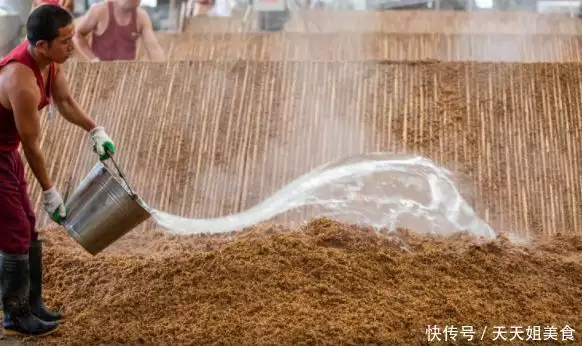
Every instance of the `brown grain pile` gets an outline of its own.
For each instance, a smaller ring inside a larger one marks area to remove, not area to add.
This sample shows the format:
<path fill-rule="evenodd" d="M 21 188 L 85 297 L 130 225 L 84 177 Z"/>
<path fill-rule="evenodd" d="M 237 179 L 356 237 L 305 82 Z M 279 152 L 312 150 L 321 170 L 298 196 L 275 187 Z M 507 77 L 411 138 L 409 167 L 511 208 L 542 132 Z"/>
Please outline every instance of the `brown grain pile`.
<path fill-rule="evenodd" d="M 211 344 L 255 345 L 260 344 L 374 344 L 411 345 L 426 342 L 426 325 L 473 325 L 479 336 L 484 327 L 521 325 L 582 328 L 582 237 L 559 235 L 527 247 L 512 245 L 504 237 L 486 243 L 461 234 L 447 239 L 422 237 L 405 231 L 378 235 L 369 229 L 318 219 L 298 230 L 262 226 L 226 236 L 171 237 L 161 232 L 128 235 L 115 244 L 116 250 L 92 257 L 66 237 L 61 229 L 42 229 L 42 235 L 46 241 L 46 298 L 49 305 L 63 309 L 66 319 L 58 333 L 40 340 L 29 339 L 24 342 L 49 345 L 138 344 L 162 345 Z M 133 239 L 146 239 L 137 247 L 150 254 L 138 255 L 129 252 Z"/>

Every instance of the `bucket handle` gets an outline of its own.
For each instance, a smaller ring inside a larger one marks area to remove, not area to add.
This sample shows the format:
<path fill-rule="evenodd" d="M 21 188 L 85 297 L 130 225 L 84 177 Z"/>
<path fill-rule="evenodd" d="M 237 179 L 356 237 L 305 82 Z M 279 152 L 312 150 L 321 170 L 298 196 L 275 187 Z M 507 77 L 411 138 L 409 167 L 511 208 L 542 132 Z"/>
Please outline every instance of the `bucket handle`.
<path fill-rule="evenodd" d="M 137 196 L 132 189 L 125 178 L 125 176 L 113 158 L 111 152 L 107 149 L 106 148 L 106 152 L 109 158 L 114 165 L 118 173 L 119 177 L 123 180 L 130 191 L 130 195 L 134 200 Z M 104 163 L 105 160 L 100 160 Z"/>
<path fill-rule="evenodd" d="M 68 178 L 67 181 L 64 195 L 63 202 L 65 203 L 65 205 L 68 200 L 70 193 L 72 185 L 73 178 L 73 174 L 71 173 Z"/>

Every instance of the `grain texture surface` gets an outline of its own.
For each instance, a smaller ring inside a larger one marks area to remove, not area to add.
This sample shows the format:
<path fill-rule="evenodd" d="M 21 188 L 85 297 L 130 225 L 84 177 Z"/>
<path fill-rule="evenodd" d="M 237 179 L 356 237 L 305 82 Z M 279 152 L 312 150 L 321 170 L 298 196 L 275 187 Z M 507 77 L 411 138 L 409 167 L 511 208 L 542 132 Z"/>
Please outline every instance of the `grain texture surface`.
<path fill-rule="evenodd" d="M 383 60 L 416 60 L 431 59 L 447 61 L 463 60 L 468 61 L 562 62 L 573 61 L 580 61 L 582 57 L 582 36 L 549 34 L 531 35 L 509 34 L 445 34 L 421 33 L 412 35 L 408 34 L 386 33 L 298 33 L 214 33 L 158 33 L 157 37 L 169 60 L 221 60 L 244 59 L 277 61 L 284 60 L 316 60 L 339 61 Z M 147 53 L 140 44 L 138 55 L 139 60 L 148 60 Z"/>
<path fill-rule="evenodd" d="M 264 228 L 257 227 L 235 237 L 173 237 L 158 235 L 149 245 L 140 248 L 151 252 L 145 255 L 120 254 L 92 257 L 78 249 L 59 229 L 48 229 L 43 236 L 47 242 L 45 299 L 49 307 L 56 307 L 64 313 L 65 318 L 59 331 L 52 336 L 26 340 L 26 345 L 173 345 L 230 344 L 234 345 L 363 344 L 415 345 L 434 344 L 426 333 L 427 325 L 438 329 L 441 342 L 445 326 L 471 326 L 481 344 L 516 344 L 510 340 L 536 337 L 526 329 L 540 328 L 539 340 L 553 330 L 557 339 L 567 336 L 567 328 L 574 328 L 574 345 L 579 339 L 582 320 L 582 306 L 575 301 L 580 297 L 582 284 L 581 236 L 559 236 L 549 241 L 541 241 L 526 249 L 513 246 L 503 239 L 487 243 L 476 243 L 464 236 L 445 239 L 420 237 L 402 232 L 378 237 L 372 230 L 317 219 L 301 230 Z M 469 334 L 457 334 L 458 343 L 469 344 Z M 506 333 L 495 334 L 494 325 Z"/>
<path fill-rule="evenodd" d="M 472 185 L 473 202 L 479 215 L 496 227 L 534 234 L 578 231 L 582 221 L 579 210 L 581 194 L 579 158 L 581 154 L 580 104 L 577 100 L 582 91 L 579 64 L 552 64 L 397 62 L 225 62 L 192 61 L 164 63 L 71 63 L 67 68 L 73 94 L 111 134 L 118 146 L 118 160 L 136 190 L 155 208 L 188 217 L 214 217 L 248 209 L 299 176 L 324 163 L 353 154 L 374 151 L 419 153 L 467 177 Z M 61 191 L 70 174 L 78 182 L 96 161 L 85 134 L 58 118 L 49 122 L 43 114 L 42 148 L 47 155 L 48 170 Z M 31 183 L 33 203 L 40 206 L 39 184 Z"/>

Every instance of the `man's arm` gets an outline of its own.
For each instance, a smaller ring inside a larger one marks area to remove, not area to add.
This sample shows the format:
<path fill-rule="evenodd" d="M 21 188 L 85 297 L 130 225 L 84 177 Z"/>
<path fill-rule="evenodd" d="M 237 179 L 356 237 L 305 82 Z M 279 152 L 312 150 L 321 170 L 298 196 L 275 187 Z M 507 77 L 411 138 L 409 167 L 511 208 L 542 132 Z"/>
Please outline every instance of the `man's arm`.
<path fill-rule="evenodd" d="M 160 45 L 154 32 L 152 23 L 150 18 L 146 11 L 140 8 L 138 12 L 141 23 L 141 33 L 144 45 L 146 50 L 148 54 L 149 59 L 155 61 L 161 61 L 165 60 L 164 52 Z"/>
<path fill-rule="evenodd" d="M 106 134 L 102 126 L 97 126 L 94 121 L 79 105 L 74 99 L 70 93 L 69 87 L 63 72 L 59 65 L 53 86 L 53 99 L 59 111 L 66 120 L 82 128 L 90 134 L 95 144 L 94 149 L 99 155 L 101 159 L 106 159 L 115 153 L 115 147 L 113 142 L 110 137 Z"/>
<path fill-rule="evenodd" d="M 98 59 L 91 49 L 87 40 L 86 36 L 91 33 L 96 29 L 98 22 L 98 5 L 94 5 L 81 17 L 79 23 L 76 28 L 75 34 L 73 38 L 73 42 L 77 51 L 88 61 L 94 61 Z"/>
<path fill-rule="evenodd" d="M 14 66 L 14 70 L 11 73 L 8 91 L 8 96 L 14 115 L 16 126 L 20 136 L 23 150 L 28 163 L 33 173 L 44 191 L 48 190 L 53 186 L 47 170 L 45 160 L 40 148 L 39 139 L 41 130 L 40 121 L 40 116 L 37 107 L 40 101 L 41 96 L 37 86 L 34 74 L 24 66 Z"/>
<path fill-rule="evenodd" d="M 57 108 L 64 118 L 70 122 L 82 128 L 86 131 L 89 132 L 96 127 L 94 120 L 82 109 L 72 96 L 65 77 L 60 65 L 58 65 L 52 91 L 53 95 L 53 99 Z"/>

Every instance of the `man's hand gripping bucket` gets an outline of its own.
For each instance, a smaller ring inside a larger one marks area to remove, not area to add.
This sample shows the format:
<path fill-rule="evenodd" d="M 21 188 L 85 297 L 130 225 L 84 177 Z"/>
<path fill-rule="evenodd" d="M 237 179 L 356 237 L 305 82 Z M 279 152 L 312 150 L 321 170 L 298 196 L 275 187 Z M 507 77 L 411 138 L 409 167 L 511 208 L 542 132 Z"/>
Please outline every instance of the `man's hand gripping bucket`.
<path fill-rule="evenodd" d="M 61 224 L 66 228 L 69 235 L 87 251 L 93 255 L 97 254 L 152 216 L 148 207 L 134 192 L 130 187 L 121 171 L 110 154 L 110 159 L 117 172 L 115 172 L 106 164 L 104 160 L 97 163 L 69 198 L 67 198 L 65 204 L 67 215 Z"/>

